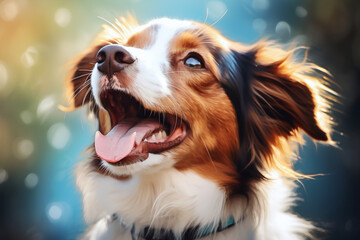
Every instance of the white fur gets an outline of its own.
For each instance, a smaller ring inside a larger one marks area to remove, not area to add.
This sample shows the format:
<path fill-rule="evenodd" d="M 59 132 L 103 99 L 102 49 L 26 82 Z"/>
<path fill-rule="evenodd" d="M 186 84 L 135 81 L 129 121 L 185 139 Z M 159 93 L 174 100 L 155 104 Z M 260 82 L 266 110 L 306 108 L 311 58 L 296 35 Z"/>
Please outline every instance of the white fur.
<path fill-rule="evenodd" d="M 191 171 L 182 172 L 178 171 L 173 168 L 168 168 L 153 174 L 138 174 L 126 181 L 120 181 L 110 177 L 105 176 L 93 171 L 88 162 L 83 162 L 79 164 L 77 171 L 77 184 L 83 194 L 84 212 L 85 220 L 89 223 L 93 223 L 102 218 L 110 214 L 116 213 L 122 218 L 124 222 L 131 223 L 135 222 L 141 226 L 153 225 L 155 227 L 164 227 L 181 231 L 190 224 L 208 224 L 209 219 L 219 221 L 221 214 L 221 210 L 225 201 L 225 192 L 214 183 L 199 176 Z"/>
<path fill-rule="evenodd" d="M 77 177 L 77 184 L 83 195 L 84 214 L 86 222 L 93 225 L 84 237 L 84 239 L 116 239 L 116 236 L 124 236 L 120 239 L 131 239 L 129 226 L 134 222 L 139 229 L 148 226 L 171 229 L 176 232 L 181 232 L 186 228 L 192 225 L 198 225 L 205 226 L 210 223 L 217 223 L 221 220 L 226 221 L 229 216 L 233 216 L 237 222 L 236 226 L 212 236 L 207 237 L 203 239 L 232 239 L 236 240 L 247 239 L 267 239 L 271 240 L 280 239 L 302 239 L 312 228 L 310 223 L 289 212 L 294 200 L 293 191 L 293 184 L 277 177 L 262 183 L 259 183 L 253 187 L 256 198 L 250 197 L 249 202 L 243 197 L 227 199 L 224 191 L 211 181 L 204 178 L 191 171 L 180 172 L 171 167 L 152 174 L 138 174 L 125 181 L 120 181 L 93 171 L 89 161 L 79 163 L 76 173 Z M 109 216 L 116 213 L 122 218 L 120 220 L 110 221 Z"/>
<path fill-rule="evenodd" d="M 101 90 L 99 86 L 100 81 L 103 76 L 102 76 L 101 72 L 97 70 L 97 63 L 96 63 L 92 71 L 91 77 L 91 81 L 92 93 L 94 97 L 96 104 L 102 108 L 103 108 L 102 104 L 100 100 L 100 96 Z"/>

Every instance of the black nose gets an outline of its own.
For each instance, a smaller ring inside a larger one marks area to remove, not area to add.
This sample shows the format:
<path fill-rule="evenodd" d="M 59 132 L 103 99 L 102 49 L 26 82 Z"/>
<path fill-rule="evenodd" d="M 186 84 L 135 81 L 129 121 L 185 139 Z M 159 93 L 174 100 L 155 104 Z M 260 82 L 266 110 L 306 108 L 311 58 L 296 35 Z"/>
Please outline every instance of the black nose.
<path fill-rule="evenodd" d="M 99 71 L 110 76 L 117 72 L 119 72 L 123 70 L 126 66 L 132 64 L 136 59 L 126 50 L 121 46 L 119 45 L 107 45 L 99 50 L 96 57 L 97 67 Z"/>

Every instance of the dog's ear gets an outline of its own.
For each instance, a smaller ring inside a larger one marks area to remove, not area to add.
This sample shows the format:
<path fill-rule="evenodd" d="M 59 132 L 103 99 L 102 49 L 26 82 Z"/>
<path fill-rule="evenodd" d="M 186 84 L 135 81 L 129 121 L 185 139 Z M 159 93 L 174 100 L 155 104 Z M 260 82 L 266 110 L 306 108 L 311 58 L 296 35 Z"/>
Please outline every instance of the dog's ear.
<path fill-rule="evenodd" d="M 318 118 L 321 113 L 323 105 L 326 101 L 322 92 L 323 88 L 320 79 L 311 74 L 315 65 L 311 65 L 304 63 L 295 63 L 292 59 L 291 53 L 288 53 L 280 49 L 268 47 L 264 47 L 257 50 L 255 57 L 255 64 L 253 74 L 252 90 L 254 103 L 254 109 L 259 117 L 259 121 L 262 121 L 267 132 L 285 137 L 292 136 L 296 130 L 301 129 L 306 132 L 309 136 L 316 140 L 325 141 L 329 139 L 326 126 L 320 126 L 320 122 Z M 328 117 L 322 114 L 323 117 Z"/>
<path fill-rule="evenodd" d="M 65 81 L 67 96 L 70 102 L 69 110 L 72 110 L 81 106 L 89 102 L 92 93 L 90 89 L 91 77 L 92 70 L 96 62 L 95 58 L 97 53 L 105 44 L 96 43 L 70 63 L 71 69 Z"/>
<path fill-rule="evenodd" d="M 254 161 L 257 166 L 253 169 L 258 178 L 263 176 L 257 169 L 267 167 L 263 164 L 273 164 L 272 162 L 264 163 L 261 159 L 267 160 L 272 158 L 274 151 L 274 147 L 279 147 L 281 140 L 299 136 L 299 130 L 304 130 L 313 140 L 329 141 L 330 119 L 326 113 L 327 107 L 324 91 L 326 88 L 314 74 L 321 69 L 315 65 L 304 63 L 296 63 L 293 59 L 292 53 L 270 45 L 263 43 L 246 50 L 233 49 L 217 57 L 217 61 L 220 68 L 221 75 L 219 79 L 234 107 L 237 116 L 239 136 L 239 165 L 240 171 L 250 166 Z"/>

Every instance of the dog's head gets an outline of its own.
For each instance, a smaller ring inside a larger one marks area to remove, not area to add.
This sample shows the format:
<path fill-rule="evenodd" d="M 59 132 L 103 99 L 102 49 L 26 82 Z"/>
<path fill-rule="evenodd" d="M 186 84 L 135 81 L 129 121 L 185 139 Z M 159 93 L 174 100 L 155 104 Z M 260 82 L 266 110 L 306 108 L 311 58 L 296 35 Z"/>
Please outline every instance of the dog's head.
<path fill-rule="evenodd" d="M 171 166 L 181 170 L 191 169 L 203 176 L 214 181 L 229 191 L 241 191 L 241 184 L 244 180 L 264 178 L 269 170 L 275 169 L 287 176 L 297 176 L 291 167 L 291 161 L 288 157 L 291 153 L 291 140 L 300 141 L 300 132 L 303 131 L 315 140 L 329 141 L 330 121 L 326 113 L 328 106 L 324 93 L 328 90 L 316 75 L 322 72 L 321 68 L 304 62 L 298 63 L 293 60 L 293 51 L 285 51 L 265 41 L 249 46 L 228 40 L 210 26 L 196 22 L 167 19 L 159 19 L 138 27 L 135 20 L 131 18 L 107 27 L 97 38 L 91 48 L 78 58 L 68 80 L 68 86 L 73 108 L 89 103 L 99 121 L 99 132 L 96 133 L 94 147 L 95 151 L 94 162 L 95 170 L 116 178 L 120 178 L 138 174 L 149 174 Z"/>

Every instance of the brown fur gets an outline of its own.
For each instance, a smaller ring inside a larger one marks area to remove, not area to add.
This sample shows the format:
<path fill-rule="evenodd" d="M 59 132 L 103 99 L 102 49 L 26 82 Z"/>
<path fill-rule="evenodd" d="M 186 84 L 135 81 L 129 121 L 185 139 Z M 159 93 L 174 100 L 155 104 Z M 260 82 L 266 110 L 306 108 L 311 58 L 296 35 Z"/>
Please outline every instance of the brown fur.
<path fill-rule="evenodd" d="M 151 26 L 141 31 L 134 33 L 127 41 L 125 45 L 128 46 L 139 48 L 145 48 L 150 47 L 154 40 L 154 36 L 156 35 L 157 31 L 157 26 Z"/>
<path fill-rule="evenodd" d="M 237 135 L 236 118 L 231 103 L 210 69 L 214 69 L 215 65 L 211 58 L 211 54 L 208 49 L 194 33 L 186 32 L 181 34 L 173 40 L 170 46 L 170 60 L 172 67 L 169 77 L 172 85 L 172 99 L 177 103 L 178 115 L 182 116 L 189 124 L 191 129 L 191 135 L 186 141 L 175 149 L 177 161 L 176 168 L 180 170 L 192 169 L 205 177 L 213 180 L 223 187 L 229 190 L 237 184 L 237 173 L 231 155 L 237 144 Z M 193 70 L 188 69 L 183 63 L 183 59 L 192 51 L 199 53 L 205 60 L 205 64 L 207 69 Z"/>
<path fill-rule="evenodd" d="M 161 100 L 161 104 L 154 106 L 144 106 L 152 110 L 176 115 L 179 119 L 183 119 L 190 125 L 190 133 L 187 139 L 172 151 L 176 161 L 175 168 L 180 170 L 191 169 L 203 176 L 214 181 L 227 190 L 229 194 L 237 192 L 239 188 L 246 188 L 246 181 L 251 181 L 259 177 L 264 177 L 272 169 L 276 169 L 286 177 L 296 178 L 305 176 L 294 171 L 292 167 L 293 155 L 293 143 L 303 143 L 301 136 L 301 129 L 315 140 L 325 141 L 331 143 L 330 134 L 331 122 L 327 114 L 329 106 L 327 102 L 328 89 L 322 80 L 322 69 L 317 66 L 305 62 L 297 63 L 293 57 L 293 51 L 286 51 L 270 43 L 260 42 L 252 46 L 245 46 L 225 39 L 215 30 L 207 26 L 198 24 L 198 29 L 194 31 L 187 31 L 179 35 L 171 42 L 169 56 L 171 70 L 166 74 L 171 81 L 172 96 Z M 253 69 L 251 73 L 249 100 L 247 115 L 246 137 L 239 141 L 236 111 L 220 82 L 221 72 L 212 53 L 216 48 L 221 49 L 225 52 L 234 51 L 241 53 L 254 52 Z M 76 96 L 72 101 L 72 106 L 76 107 L 81 106 L 83 102 L 89 102 L 89 97 L 85 95 L 88 89 L 76 90 L 86 82 L 86 76 L 79 77 L 82 73 L 80 69 L 91 69 L 97 52 L 102 45 L 95 43 L 92 48 L 80 57 L 71 76 L 69 87 L 70 96 Z M 141 48 L 145 48 L 152 44 L 155 27 L 150 27 L 134 34 L 129 34 L 128 40 L 119 34 L 104 40 L 112 43 L 120 42 L 126 45 Z M 183 63 L 184 58 L 192 51 L 197 52 L 205 59 L 205 69 L 192 70 L 185 67 Z M 238 149 L 246 145 L 249 160 L 240 171 L 236 167 L 236 157 Z M 99 111 L 100 128 L 108 132 L 108 115 Z M 249 169 L 258 174 L 252 174 Z"/>

